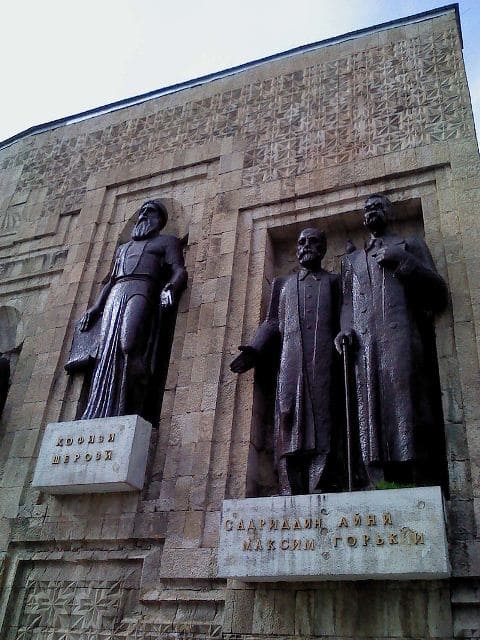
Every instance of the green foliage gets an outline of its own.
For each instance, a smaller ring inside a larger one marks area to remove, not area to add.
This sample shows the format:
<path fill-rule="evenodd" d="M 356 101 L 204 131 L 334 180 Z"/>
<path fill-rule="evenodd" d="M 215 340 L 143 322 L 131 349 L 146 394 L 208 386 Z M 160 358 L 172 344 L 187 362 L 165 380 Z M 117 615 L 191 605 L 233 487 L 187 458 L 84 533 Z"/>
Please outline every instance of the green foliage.
<path fill-rule="evenodd" d="M 405 488 L 413 488 L 416 486 L 413 484 L 402 484 L 394 482 L 384 480 L 380 480 L 375 486 L 376 489 L 379 490 L 400 489 Z"/>

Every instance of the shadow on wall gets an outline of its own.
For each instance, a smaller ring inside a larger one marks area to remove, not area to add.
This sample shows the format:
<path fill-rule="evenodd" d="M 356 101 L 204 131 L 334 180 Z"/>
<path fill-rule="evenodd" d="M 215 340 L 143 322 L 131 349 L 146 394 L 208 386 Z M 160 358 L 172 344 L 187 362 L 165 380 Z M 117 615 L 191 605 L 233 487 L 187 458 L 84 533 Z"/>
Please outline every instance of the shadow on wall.
<path fill-rule="evenodd" d="M 20 312 L 15 307 L 9 306 L 0 306 L 0 417 L 2 415 L 10 386 L 10 382 L 13 377 L 23 343 L 24 337 L 24 330 Z"/>

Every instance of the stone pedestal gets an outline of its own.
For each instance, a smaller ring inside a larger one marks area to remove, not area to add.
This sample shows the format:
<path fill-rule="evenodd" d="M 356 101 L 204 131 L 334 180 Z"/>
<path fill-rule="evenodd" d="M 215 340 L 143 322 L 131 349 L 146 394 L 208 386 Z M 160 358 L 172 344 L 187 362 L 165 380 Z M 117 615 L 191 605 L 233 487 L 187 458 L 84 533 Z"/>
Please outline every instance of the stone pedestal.
<path fill-rule="evenodd" d="M 48 424 L 44 434 L 32 483 L 34 487 L 49 493 L 61 494 L 119 492 L 140 490 L 143 486 L 151 432 L 151 425 L 137 415 L 76 421 Z"/>
<path fill-rule="evenodd" d="M 393 580 L 447 578 L 450 574 L 448 559 L 442 495 L 439 487 L 419 488 L 379 491 L 280 497 L 224 501 L 223 506 L 219 554 L 219 576 L 247 581 L 352 580 L 372 579 Z"/>

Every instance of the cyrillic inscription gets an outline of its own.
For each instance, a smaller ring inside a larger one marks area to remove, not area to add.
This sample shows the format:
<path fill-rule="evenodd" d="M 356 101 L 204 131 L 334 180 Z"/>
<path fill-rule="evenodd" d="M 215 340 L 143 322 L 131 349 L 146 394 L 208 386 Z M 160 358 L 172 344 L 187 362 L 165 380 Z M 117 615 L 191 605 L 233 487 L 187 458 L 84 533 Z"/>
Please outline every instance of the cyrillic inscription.
<path fill-rule="evenodd" d="M 64 463 L 64 464 L 80 462 L 101 461 L 112 461 L 113 457 L 113 449 L 104 449 L 93 452 L 89 451 L 85 452 L 83 451 L 59 455 L 53 455 L 51 463 L 56 464 Z M 82 445 L 86 442 L 88 444 L 103 444 L 104 442 L 111 443 L 115 442 L 116 433 L 111 431 L 106 438 L 100 434 L 90 434 L 87 438 L 81 435 L 77 436 L 61 437 L 57 438 L 56 446 L 62 448 L 77 445 Z"/>
<path fill-rule="evenodd" d="M 51 423 L 46 426 L 39 452 L 32 485 L 46 492 L 56 494 L 99 493 L 122 491 L 136 491 L 143 487 L 151 430 L 151 425 L 138 416 L 131 415 L 108 418 Z"/>
<path fill-rule="evenodd" d="M 441 579 L 450 575 L 442 495 L 439 487 L 412 488 L 358 492 L 252 498 L 225 500 L 223 504 L 218 556 L 218 575 L 223 578 L 233 578 L 248 582 L 291 581 L 344 579 L 349 580 L 382 579 L 390 580 Z"/>
<path fill-rule="evenodd" d="M 358 548 L 409 545 L 425 545 L 425 533 L 414 531 L 405 525 L 394 532 L 383 530 L 395 526 L 391 512 L 383 512 L 378 514 L 370 513 L 365 514 L 341 515 L 338 519 L 337 532 L 329 538 L 332 549 L 348 548 Z M 322 518 L 312 516 L 306 517 L 300 516 L 292 518 L 276 519 L 263 518 L 237 519 L 229 518 L 224 521 L 224 528 L 226 532 L 238 531 L 245 532 L 251 536 L 242 541 L 242 551 L 315 551 L 315 538 L 296 538 L 284 537 L 280 541 L 269 538 L 264 539 L 259 535 L 265 531 L 298 531 L 316 529 L 322 529 Z M 343 531 L 361 527 L 374 528 L 372 534 L 348 533 Z"/>

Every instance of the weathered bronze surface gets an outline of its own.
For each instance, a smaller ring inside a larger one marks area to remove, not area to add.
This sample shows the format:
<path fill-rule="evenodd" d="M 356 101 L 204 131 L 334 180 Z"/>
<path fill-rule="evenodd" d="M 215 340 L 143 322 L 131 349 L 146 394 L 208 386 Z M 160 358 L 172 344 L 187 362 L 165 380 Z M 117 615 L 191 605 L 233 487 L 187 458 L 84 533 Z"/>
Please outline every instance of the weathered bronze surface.
<path fill-rule="evenodd" d="M 259 364 L 261 358 L 274 358 L 278 365 L 278 378 L 276 392 L 274 450 L 281 495 L 312 493 L 325 488 L 328 483 L 326 469 L 331 447 L 334 412 L 339 403 L 334 400 L 338 387 L 334 373 L 336 356 L 333 341 L 338 329 L 340 277 L 321 268 L 321 263 L 326 251 L 326 236 L 316 229 L 305 229 L 298 235 L 297 256 L 302 269 L 294 275 L 276 278 L 273 283 L 268 314 L 249 345 L 239 347 L 242 353 L 231 362 L 232 372 L 241 373 Z"/>
<path fill-rule="evenodd" d="M 132 239 L 119 247 L 116 253 L 113 270 L 94 305 L 89 308 L 80 321 L 77 333 L 77 344 L 73 346 L 67 370 L 74 370 L 94 359 L 94 371 L 87 404 L 82 419 L 117 416 L 135 414 L 145 417 L 144 406 L 146 390 L 160 360 L 168 358 L 168 353 L 161 353 L 162 333 L 168 325 L 168 315 L 172 313 L 186 284 L 187 278 L 180 239 L 160 233 L 167 221 L 167 213 L 160 201 L 152 200 L 144 203 L 138 212 L 138 220 L 132 232 Z"/>
<path fill-rule="evenodd" d="M 344 258 L 342 263 L 343 301 L 341 315 L 341 331 L 335 341 L 339 352 L 343 341 L 350 345 L 354 366 L 354 388 L 361 459 L 367 475 L 362 481 L 371 488 L 382 479 L 419 484 L 438 482 L 438 456 L 442 448 L 443 434 L 433 322 L 434 314 L 443 310 L 447 302 L 446 285 L 436 270 L 425 242 L 417 237 L 403 238 L 388 232 L 388 222 L 391 206 L 388 198 L 374 194 L 367 199 L 364 210 L 364 224 L 371 234 L 364 248 L 351 250 Z"/>

